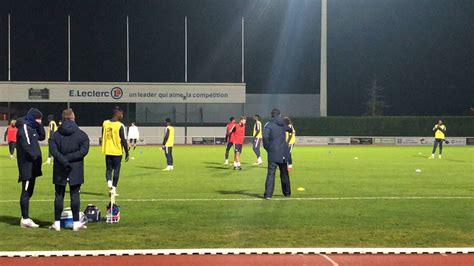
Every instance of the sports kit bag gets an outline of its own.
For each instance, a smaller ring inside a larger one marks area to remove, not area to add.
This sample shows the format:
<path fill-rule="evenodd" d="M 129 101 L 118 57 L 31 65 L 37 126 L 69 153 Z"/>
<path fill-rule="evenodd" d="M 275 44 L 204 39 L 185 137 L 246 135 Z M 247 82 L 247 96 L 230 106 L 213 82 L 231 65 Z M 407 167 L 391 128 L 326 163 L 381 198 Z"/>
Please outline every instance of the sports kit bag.
<path fill-rule="evenodd" d="M 93 204 L 88 204 L 85 210 L 84 209 L 84 213 L 89 223 L 90 222 L 99 222 L 101 218 L 101 213 L 97 206 L 96 206 Z"/>
<path fill-rule="evenodd" d="M 116 204 L 115 203 L 113 204 L 109 203 L 107 206 L 107 211 L 106 222 L 109 223 L 118 223 L 120 220 L 120 207 Z M 111 207 L 112 205 L 112 209 Z"/>

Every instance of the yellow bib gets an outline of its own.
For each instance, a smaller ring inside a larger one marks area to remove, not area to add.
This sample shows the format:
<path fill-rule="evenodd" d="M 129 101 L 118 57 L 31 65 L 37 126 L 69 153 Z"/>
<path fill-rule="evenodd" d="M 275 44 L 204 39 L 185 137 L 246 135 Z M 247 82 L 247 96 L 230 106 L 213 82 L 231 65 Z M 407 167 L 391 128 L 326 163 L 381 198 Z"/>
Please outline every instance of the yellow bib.
<path fill-rule="evenodd" d="M 262 125 L 260 121 L 256 121 L 255 125 L 254 123 L 253 132 L 253 136 L 257 137 L 255 138 L 262 138 Z M 258 126 L 258 127 L 260 130 L 258 134 L 255 136 L 255 133 L 257 132 L 257 124 Z"/>
<path fill-rule="evenodd" d="M 120 134 L 120 130 L 123 126 L 122 122 L 116 121 L 105 120 L 103 123 L 102 147 L 102 153 L 106 155 L 120 156 L 123 155 L 123 148 L 121 142 Z"/>
<path fill-rule="evenodd" d="M 285 133 L 286 137 L 285 135 L 286 141 L 290 144 L 294 144 L 296 139 L 296 132 L 293 126 L 291 125 L 289 125 L 292 131 L 292 135 L 290 140 L 289 137 L 289 133 L 287 132 Z"/>
<path fill-rule="evenodd" d="M 444 139 L 445 137 L 445 135 L 441 130 L 437 129 L 435 133 L 435 139 Z M 446 130 L 446 126 L 444 125 L 439 126 L 444 130 Z M 436 125 L 435 126 L 436 128 Z"/>
<path fill-rule="evenodd" d="M 55 121 L 51 121 L 48 126 L 48 129 L 46 133 L 47 133 L 47 139 L 51 138 L 51 134 L 57 131 L 58 126 L 57 125 Z"/>
<path fill-rule="evenodd" d="M 169 136 L 166 143 L 165 144 L 166 147 L 173 147 L 174 143 L 174 127 L 170 126 L 168 126 L 166 127 L 168 132 L 169 132 Z"/>

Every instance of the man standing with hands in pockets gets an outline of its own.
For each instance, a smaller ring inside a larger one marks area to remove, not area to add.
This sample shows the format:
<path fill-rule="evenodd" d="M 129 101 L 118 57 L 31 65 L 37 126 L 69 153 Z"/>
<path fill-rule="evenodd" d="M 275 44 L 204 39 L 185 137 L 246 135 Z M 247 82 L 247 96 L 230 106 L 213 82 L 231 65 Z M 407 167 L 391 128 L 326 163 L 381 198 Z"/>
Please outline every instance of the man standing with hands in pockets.
<path fill-rule="evenodd" d="M 263 145 L 268 154 L 268 167 L 265 188 L 264 199 L 269 200 L 272 196 L 274 191 L 275 175 L 277 167 L 280 169 L 280 175 L 282 186 L 283 195 L 290 198 L 291 194 L 290 181 L 287 164 L 287 160 L 289 155 L 289 149 L 285 137 L 285 132 L 291 129 L 284 123 L 284 122 L 280 115 L 280 111 L 277 109 L 273 109 L 271 113 L 272 118 L 273 119 L 266 123 L 263 129 Z"/>

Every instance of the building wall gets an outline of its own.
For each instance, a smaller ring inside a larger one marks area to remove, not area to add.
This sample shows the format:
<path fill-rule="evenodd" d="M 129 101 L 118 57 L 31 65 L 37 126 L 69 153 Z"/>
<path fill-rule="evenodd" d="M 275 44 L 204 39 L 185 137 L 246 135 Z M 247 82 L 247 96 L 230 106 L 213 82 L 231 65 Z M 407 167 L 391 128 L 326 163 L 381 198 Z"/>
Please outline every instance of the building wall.
<path fill-rule="evenodd" d="M 187 104 L 187 107 L 183 104 L 160 104 L 136 103 L 136 122 L 139 124 L 150 124 L 163 123 L 164 119 L 168 117 L 179 123 L 185 123 L 185 118 L 186 108 L 187 108 L 187 123 L 220 123 L 227 121 L 228 117 L 232 116 L 236 117 L 242 114 L 249 116 L 253 116 L 254 114 L 258 114 L 263 117 L 268 117 L 272 109 L 276 108 L 280 109 L 283 115 L 293 117 L 315 117 L 319 116 L 319 94 L 246 94 L 246 104 Z"/>

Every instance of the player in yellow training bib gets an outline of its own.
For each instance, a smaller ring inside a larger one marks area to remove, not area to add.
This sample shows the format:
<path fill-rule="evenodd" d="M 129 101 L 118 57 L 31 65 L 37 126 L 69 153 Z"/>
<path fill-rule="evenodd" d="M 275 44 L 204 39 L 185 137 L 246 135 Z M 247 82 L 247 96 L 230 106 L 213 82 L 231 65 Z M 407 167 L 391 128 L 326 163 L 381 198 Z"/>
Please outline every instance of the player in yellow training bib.
<path fill-rule="evenodd" d="M 165 129 L 163 142 L 163 146 L 162 147 L 165 153 L 165 155 L 167 162 L 167 167 L 162 171 L 171 171 L 174 169 L 173 166 L 173 158 L 172 151 L 174 143 L 174 135 L 175 131 L 173 126 L 171 126 L 171 119 L 166 117 L 165 122 Z"/>
<path fill-rule="evenodd" d="M 48 143 L 55 132 L 57 131 L 58 127 L 55 121 L 54 122 L 54 117 L 51 113 L 47 118 L 49 123 L 48 125 L 48 129 L 46 133 L 46 138 L 48 141 Z M 47 161 L 43 164 L 50 164 L 51 162 L 51 154 L 48 148 L 48 156 Z"/>
<path fill-rule="evenodd" d="M 285 124 L 289 127 L 290 130 L 285 133 L 285 137 L 286 141 L 288 144 L 289 153 L 288 164 L 288 171 L 292 171 L 293 170 L 292 161 L 292 152 L 295 144 L 296 138 L 296 132 L 291 120 L 289 117 L 284 117 L 283 119 Z"/>
<path fill-rule="evenodd" d="M 433 127 L 433 130 L 435 138 L 432 154 L 429 158 L 429 159 L 433 159 L 438 145 L 439 145 L 439 159 L 443 158 L 442 157 L 442 153 L 443 143 L 445 141 L 445 137 L 446 131 L 447 129 L 442 120 L 439 120 L 437 124 Z"/>
<path fill-rule="evenodd" d="M 255 124 L 254 122 L 253 133 L 253 150 L 255 154 L 257 157 L 257 162 L 253 164 L 255 165 L 259 165 L 263 163 L 260 153 L 260 147 L 262 143 L 262 124 L 260 120 L 260 116 L 256 113 L 254 116 Z"/>
<path fill-rule="evenodd" d="M 126 136 L 125 135 L 125 127 L 121 121 L 123 118 L 123 111 L 117 106 L 113 111 L 113 118 L 109 120 L 104 120 L 102 127 L 102 152 L 105 156 L 106 162 L 106 177 L 109 193 L 118 196 L 116 190 L 118 183 L 123 153 L 125 153 L 125 161 L 128 161 L 129 157 L 129 153 Z"/>

